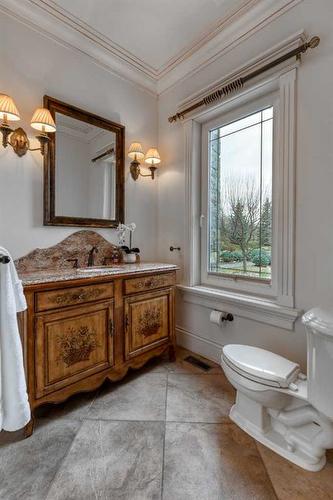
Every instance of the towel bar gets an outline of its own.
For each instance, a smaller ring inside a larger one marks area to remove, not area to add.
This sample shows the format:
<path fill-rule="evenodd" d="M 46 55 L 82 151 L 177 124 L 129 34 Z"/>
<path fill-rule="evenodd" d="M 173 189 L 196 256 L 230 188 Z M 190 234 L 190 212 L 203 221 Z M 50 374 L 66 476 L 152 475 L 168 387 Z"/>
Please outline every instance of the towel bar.
<path fill-rule="evenodd" d="M 6 255 L 0 254 L 0 263 L 6 264 L 10 262 L 10 258 Z"/>

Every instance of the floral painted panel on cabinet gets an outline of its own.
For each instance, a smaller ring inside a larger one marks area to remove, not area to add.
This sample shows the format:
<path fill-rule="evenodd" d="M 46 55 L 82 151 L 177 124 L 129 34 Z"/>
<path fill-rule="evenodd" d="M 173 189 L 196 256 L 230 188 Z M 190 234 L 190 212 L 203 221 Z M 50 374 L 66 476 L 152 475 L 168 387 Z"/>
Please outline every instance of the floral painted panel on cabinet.
<path fill-rule="evenodd" d="M 87 376 L 113 366 L 113 339 L 112 335 L 113 325 L 113 304 L 109 302 L 103 302 L 83 308 L 79 307 L 69 310 L 63 310 L 44 314 L 38 317 L 36 332 L 37 336 L 36 351 L 37 397 L 41 397 L 49 393 L 69 385 Z"/>

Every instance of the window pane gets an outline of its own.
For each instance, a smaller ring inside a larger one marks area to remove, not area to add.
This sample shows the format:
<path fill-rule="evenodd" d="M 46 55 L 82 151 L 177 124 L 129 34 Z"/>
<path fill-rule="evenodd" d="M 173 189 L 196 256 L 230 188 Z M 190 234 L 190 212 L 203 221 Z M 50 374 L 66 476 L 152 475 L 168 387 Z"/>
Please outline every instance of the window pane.
<path fill-rule="evenodd" d="M 262 111 L 263 114 L 263 120 L 265 120 L 273 118 L 273 107 L 270 107 Z"/>
<path fill-rule="evenodd" d="M 260 122 L 261 120 L 261 112 L 258 112 L 241 119 L 233 122 L 215 130 L 211 131 L 212 134 L 211 139 L 224 136 L 242 129 Z"/>
<path fill-rule="evenodd" d="M 271 275 L 272 205 L 272 150 L 273 108 L 269 108 L 210 132 L 209 171 L 209 255 L 208 272 L 270 280 Z"/>

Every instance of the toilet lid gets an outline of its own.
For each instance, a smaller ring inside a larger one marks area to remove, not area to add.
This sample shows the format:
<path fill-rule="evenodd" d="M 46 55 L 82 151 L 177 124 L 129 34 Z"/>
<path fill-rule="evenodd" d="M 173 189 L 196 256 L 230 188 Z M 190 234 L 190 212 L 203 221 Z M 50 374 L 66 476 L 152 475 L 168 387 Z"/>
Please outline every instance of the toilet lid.
<path fill-rule="evenodd" d="M 269 351 L 256 347 L 244 345 L 231 344 L 223 347 L 223 356 L 224 360 L 228 366 L 245 377 L 266 385 L 286 388 L 291 383 L 295 381 L 300 371 L 299 365 L 290 361 L 283 357 Z"/>

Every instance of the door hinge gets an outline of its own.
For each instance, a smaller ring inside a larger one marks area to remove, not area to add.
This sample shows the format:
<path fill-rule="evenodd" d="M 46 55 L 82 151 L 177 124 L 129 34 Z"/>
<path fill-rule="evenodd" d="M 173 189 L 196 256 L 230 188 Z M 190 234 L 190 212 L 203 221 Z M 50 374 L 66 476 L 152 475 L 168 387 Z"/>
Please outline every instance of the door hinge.
<path fill-rule="evenodd" d="M 109 319 L 109 334 L 112 338 L 114 334 L 114 324 L 112 319 Z"/>
<path fill-rule="evenodd" d="M 125 329 L 127 329 L 129 325 L 128 313 L 127 315 L 126 313 L 125 320 Z"/>
<path fill-rule="evenodd" d="M 199 222 L 200 228 L 203 228 L 205 220 L 205 216 L 206 215 L 202 214 L 201 213 Z"/>

